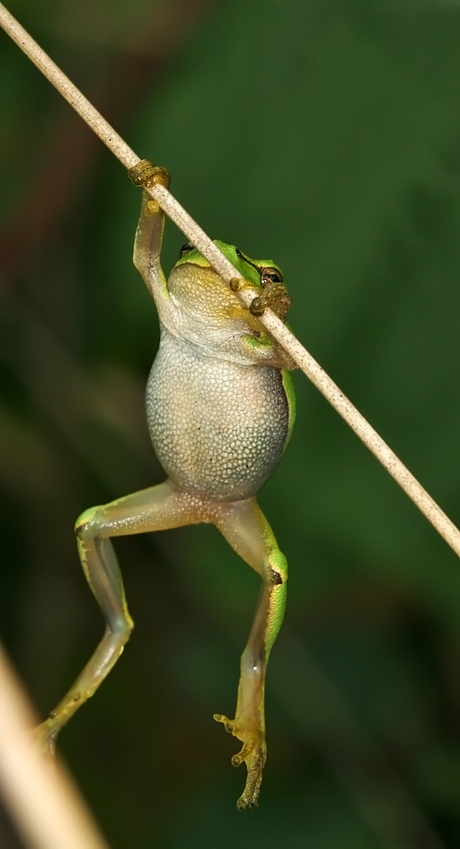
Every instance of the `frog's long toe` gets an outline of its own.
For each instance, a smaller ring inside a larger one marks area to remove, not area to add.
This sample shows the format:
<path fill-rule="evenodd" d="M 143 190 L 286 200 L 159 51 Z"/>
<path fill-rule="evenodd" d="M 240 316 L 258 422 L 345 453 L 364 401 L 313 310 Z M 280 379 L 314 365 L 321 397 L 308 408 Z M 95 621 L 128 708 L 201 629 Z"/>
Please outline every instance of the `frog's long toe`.
<path fill-rule="evenodd" d="M 262 779 L 263 771 L 266 759 L 266 746 L 259 733 L 253 733 L 242 728 L 236 720 L 231 720 L 224 715 L 214 714 L 214 719 L 224 725 L 225 730 L 235 736 L 243 742 L 241 750 L 231 758 L 232 765 L 237 767 L 245 762 L 247 769 L 247 777 L 244 791 L 237 801 L 238 810 L 257 807 Z"/>
<path fill-rule="evenodd" d="M 237 801 L 237 806 L 239 810 L 243 810 L 257 807 L 258 803 L 263 772 L 266 756 L 265 746 L 258 746 L 254 744 L 245 743 L 239 753 L 233 757 L 231 762 L 235 766 L 239 766 L 241 763 L 246 762 L 247 770 L 247 777 L 244 791 Z"/>

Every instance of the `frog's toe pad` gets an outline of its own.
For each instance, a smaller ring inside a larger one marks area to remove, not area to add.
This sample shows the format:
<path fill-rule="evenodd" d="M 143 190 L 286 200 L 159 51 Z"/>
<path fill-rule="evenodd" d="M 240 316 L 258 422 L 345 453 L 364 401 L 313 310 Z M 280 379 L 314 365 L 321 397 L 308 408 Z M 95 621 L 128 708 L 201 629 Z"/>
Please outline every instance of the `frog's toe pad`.
<path fill-rule="evenodd" d="M 224 727 L 227 733 L 234 734 L 236 735 L 236 725 L 235 721 L 229 719 L 224 715 L 215 713 L 213 715 L 213 719 L 218 722 L 224 725 Z"/>
<path fill-rule="evenodd" d="M 231 762 L 234 767 L 237 767 L 247 760 L 254 748 L 255 743 L 251 742 L 245 742 L 242 747 L 240 752 L 232 756 Z"/>

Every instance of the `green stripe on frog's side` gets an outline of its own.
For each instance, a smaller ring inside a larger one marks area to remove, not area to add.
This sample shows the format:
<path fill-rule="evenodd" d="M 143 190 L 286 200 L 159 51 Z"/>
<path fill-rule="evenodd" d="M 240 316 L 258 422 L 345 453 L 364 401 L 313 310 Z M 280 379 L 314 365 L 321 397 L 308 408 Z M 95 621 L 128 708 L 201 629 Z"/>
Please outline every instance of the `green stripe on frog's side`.
<path fill-rule="evenodd" d="M 292 435 L 293 430 L 296 418 L 296 411 L 297 413 L 295 390 L 293 378 L 291 374 L 286 368 L 281 371 L 283 385 L 288 403 L 289 414 L 288 425 L 288 430 L 284 450 L 286 450 Z"/>

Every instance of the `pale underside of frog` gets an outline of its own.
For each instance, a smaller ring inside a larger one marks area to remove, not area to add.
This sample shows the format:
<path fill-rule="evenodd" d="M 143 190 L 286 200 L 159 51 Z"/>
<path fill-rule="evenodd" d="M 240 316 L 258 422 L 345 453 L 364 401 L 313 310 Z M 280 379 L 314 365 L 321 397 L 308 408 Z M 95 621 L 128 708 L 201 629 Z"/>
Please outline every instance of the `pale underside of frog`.
<path fill-rule="evenodd" d="M 240 809 L 257 806 L 266 754 L 264 707 L 265 673 L 269 654 L 283 619 L 286 595 L 287 563 L 254 496 L 280 460 L 291 433 L 296 409 L 289 369 L 295 367 L 288 355 L 267 335 L 257 317 L 268 305 L 284 320 L 290 303 L 279 268 L 273 262 L 249 259 L 235 247 L 215 242 L 241 275 L 229 287 L 192 245 L 186 245 L 167 282 L 159 263 L 165 216 L 156 203 L 144 192 L 134 249 L 134 261 L 156 303 L 161 329 L 160 345 L 147 383 L 146 404 L 149 431 L 156 454 L 168 477 L 163 483 L 83 512 L 76 525 L 79 556 L 88 582 L 105 618 L 106 629 L 100 644 L 68 692 L 35 734 L 43 747 L 53 753 L 57 734 L 81 705 L 92 696 L 120 656 L 134 626 L 127 607 L 121 575 L 111 541 L 112 537 L 167 529 L 195 523 L 214 523 L 237 553 L 262 577 L 262 590 L 249 638 L 242 657 L 235 719 L 215 713 L 214 718 L 243 743 L 240 752 L 232 757 L 233 765 L 247 764 L 246 786 L 237 804 Z M 166 170 L 146 164 L 142 173 L 130 174 L 136 184 L 170 183 Z M 259 293 L 247 310 L 235 292 L 244 285 Z"/>

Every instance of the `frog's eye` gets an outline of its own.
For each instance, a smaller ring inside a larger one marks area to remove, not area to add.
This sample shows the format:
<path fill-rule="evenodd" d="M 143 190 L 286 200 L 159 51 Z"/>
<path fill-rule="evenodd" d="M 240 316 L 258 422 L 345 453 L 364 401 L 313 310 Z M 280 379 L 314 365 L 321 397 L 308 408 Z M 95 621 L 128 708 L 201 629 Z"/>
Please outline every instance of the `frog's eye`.
<path fill-rule="evenodd" d="M 277 268 L 271 267 L 260 268 L 261 285 L 265 287 L 267 284 L 276 283 L 283 283 L 283 277 L 281 273 Z"/>
<path fill-rule="evenodd" d="M 195 249 L 194 248 L 194 247 L 190 242 L 183 245 L 180 250 L 180 258 L 181 258 L 186 254 Z"/>

